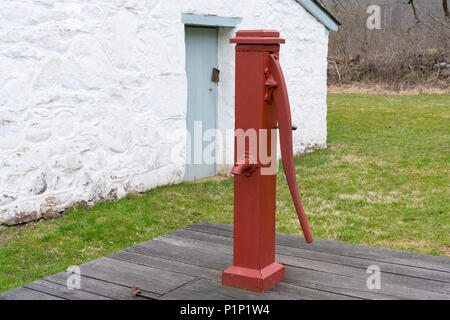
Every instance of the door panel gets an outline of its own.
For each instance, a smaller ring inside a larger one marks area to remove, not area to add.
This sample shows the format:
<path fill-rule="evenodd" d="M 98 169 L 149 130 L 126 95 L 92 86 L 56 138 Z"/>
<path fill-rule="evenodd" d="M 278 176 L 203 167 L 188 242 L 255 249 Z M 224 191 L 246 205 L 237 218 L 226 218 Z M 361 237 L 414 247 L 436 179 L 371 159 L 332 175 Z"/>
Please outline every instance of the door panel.
<path fill-rule="evenodd" d="M 217 82 L 212 82 L 212 76 L 213 68 L 218 68 L 218 41 L 216 28 L 185 27 L 185 32 L 186 54 L 186 69 L 188 85 L 187 110 L 187 128 L 190 134 L 190 140 L 187 145 L 187 156 L 190 156 L 191 162 L 186 164 L 186 180 L 195 180 L 212 176 L 217 175 L 216 163 L 206 163 L 202 155 L 204 150 L 212 150 L 208 153 L 215 155 L 215 140 L 214 136 L 210 141 L 203 141 L 202 137 L 206 129 L 217 129 Z"/>

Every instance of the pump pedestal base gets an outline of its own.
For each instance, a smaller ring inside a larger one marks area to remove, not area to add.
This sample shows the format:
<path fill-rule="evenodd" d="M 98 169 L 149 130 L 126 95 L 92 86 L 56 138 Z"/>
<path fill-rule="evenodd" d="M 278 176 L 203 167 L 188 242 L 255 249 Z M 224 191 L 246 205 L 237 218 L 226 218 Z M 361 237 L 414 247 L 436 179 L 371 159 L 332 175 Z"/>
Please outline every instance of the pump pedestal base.
<path fill-rule="evenodd" d="M 276 262 L 274 262 L 261 270 L 235 266 L 231 266 L 223 272 L 222 279 L 222 284 L 229 286 L 246 289 L 254 291 L 263 292 L 269 289 L 285 278 L 285 270 L 284 266 Z"/>

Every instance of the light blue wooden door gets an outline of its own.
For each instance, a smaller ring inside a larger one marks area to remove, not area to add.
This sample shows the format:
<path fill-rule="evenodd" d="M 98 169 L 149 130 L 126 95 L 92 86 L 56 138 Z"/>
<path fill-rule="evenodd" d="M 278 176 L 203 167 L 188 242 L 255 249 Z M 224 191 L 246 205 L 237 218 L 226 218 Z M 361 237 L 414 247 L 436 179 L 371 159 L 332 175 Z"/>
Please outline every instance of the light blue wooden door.
<path fill-rule="evenodd" d="M 217 82 L 212 81 L 213 68 L 218 68 L 218 41 L 216 28 L 186 27 L 185 32 L 186 54 L 186 69 L 188 86 L 187 109 L 187 128 L 189 132 L 187 147 L 187 157 L 190 162 L 186 164 L 186 180 L 196 180 L 216 175 L 217 173 L 216 162 L 203 156 L 210 154 L 215 156 L 215 137 L 211 137 L 208 141 L 203 141 L 203 134 L 207 129 L 217 129 L 217 93 L 218 89 Z"/>

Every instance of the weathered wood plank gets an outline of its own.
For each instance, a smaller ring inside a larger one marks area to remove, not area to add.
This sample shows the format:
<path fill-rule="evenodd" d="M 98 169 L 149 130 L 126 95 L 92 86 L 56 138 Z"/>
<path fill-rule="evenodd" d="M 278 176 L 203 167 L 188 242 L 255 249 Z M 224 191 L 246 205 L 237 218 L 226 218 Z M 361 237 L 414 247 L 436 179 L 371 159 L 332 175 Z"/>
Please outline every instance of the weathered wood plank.
<path fill-rule="evenodd" d="M 375 291 L 374 292 L 370 292 L 353 288 L 349 288 L 341 285 L 335 286 L 331 284 L 318 283 L 316 282 L 302 281 L 298 279 L 294 279 L 297 281 L 290 281 L 286 280 L 282 283 L 296 287 L 300 287 L 318 290 L 331 293 L 350 297 L 354 299 L 375 300 L 399 300 L 406 299 L 398 296 L 392 296 Z"/>
<path fill-rule="evenodd" d="M 85 275 L 97 279 L 113 283 L 130 287 L 136 285 L 147 292 L 159 294 L 164 294 L 194 279 L 193 277 L 160 269 L 135 264 L 105 257 L 104 257 L 80 266 L 81 271 L 81 275 Z"/>
<path fill-rule="evenodd" d="M 381 289 L 373 290 L 367 288 L 365 279 L 361 279 L 323 272 L 295 267 L 286 266 L 286 276 L 285 281 L 291 284 L 314 288 L 318 288 L 315 286 L 308 286 L 316 284 L 330 292 L 345 294 L 368 299 L 407 299 L 430 300 L 450 300 L 450 294 L 438 293 L 399 285 L 395 285 L 381 281 Z"/>
<path fill-rule="evenodd" d="M 20 287 L 6 292 L 2 294 L 0 294 L 0 300 L 66 300 L 55 296 L 43 293 L 24 287 Z"/>
<path fill-rule="evenodd" d="M 205 278 L 220 283 L 222 279 L 222 270 L 218 270 L 204 267 L 200 267 L 176 261 L 135 253 L 133 252 L 121 251 L 108 256 L 115 259 L 123 260 L 145 265 L 160 267 L 170 271 L 180 272 L 188 275 Z M 273 292 L 303 299 L 358 299 L 354 297 L 330 293 L 325 291 L 299 287 L 297 286 L 295 290 L 286 290 L 286 293 L 281 290 L 277 290 Z M 296 293 L 296 295 L 290 293 Z"/>
<path fill-rule="evenodd" d="M 222 275 L 222 271 L 214 269 L 198 266 L 177 261 L 170 260 L 166 259 L 132 252 L 125 251 L 121 251 L 108 256 L 113 259 L 121 260 L 152 267 L 160 268 L 169 271 L 176 272 L 188 275 L 195 277 L 201 277 L 220 282 Z"/>
<path fill-rule="evenodd" d="M 201 261 L 203 266 L 207 266 L 212 263 L 216 266 L 221 264 L 222 257 L 231 251 L 231 244 L 226 245 L 213 241 L 214 235 L 208 235 L 210 241 L 200 240 L 180 237 L 175 234 L 182 234 L 179 232 L 160 237 L 154 242 L 159 242 L 178 247 L 177 251 L 182 254 L 171 259 L 183 259 L 183 246 L 186 251 L 191 250 L 201 250 L 203 257 Z M 308 282 L 316 283 L 325 285 L 334 283 L 334 287 L 343 289 L 346 292 L 338 291 L 334 291 L 337 293 L 342 293 L 346 294 L 351 287 L 347 284 L 351 281 L 352 285 L 358 285 L 362 287 L 355 296 L 370 299 L 379 294 L 366 288 L 366 283 L 367 275 L 363 269 L 359 278 L 354 278 L 354 274 L 351 273 L 345 276 L 335 272 L 331 274 L 328 272 L 318 272 L 314 270 L 307 270 L 303 268 L 297 267 L 293 269 L 301 269 L 301 273 L 307 273 L 309 276 L 301 276 L 300 279 L 308 279 Z M 406 298 L 405 292 L 409 292 L 411 297 L 417 299 L 422 296 L 432 299 L 449 299 L 450 295 L 447 295 L 424 290 L 416 283 L 421 279 L 410 279 L 404 276 L 399 280 L 397 280 L 398 275 L 394 277 L 390 280 L 398 283 L 385 283 L 383 292 L 386 298 L 398 297 L 399 298 Z M 425 280 L 418 284 L 428 285 Z M 333 266 L 337 269 L 343 267 L 338 265 Z M 409 287 L 404 287 L 405 281 Z M 287 275 L 285 280 L 289 281 Z M 307 271 L 313 271 L 311 274 Z"/>
<path fill-rule="evenodd" d="M 82 275 L 81 278 L 81 288 L 80 290 L 94 294 L 117 300 L 146 300 L 145 298 L 135 297 L 132 296 L 132 287 L 120 285 Z M 53 282 L 64 285 L 67 281 L 67 278 L 72 274 L 64 271 L 54 275 L 48 277 L 44 279 Z M 146 292 L 142 290 L 141 291 L 145 293 L 157 296 L 155 293 Z"/>
<path fill-rule="evenodd" d="M 205 267 L 201 267 L 177 261 L 161 258 L 157 258 L 153 256 L 126 251 L 122 251 L 109 256 L 109 257 L 145 265 L 160 267 L 166 270 L 178 272 L 198 277 L 206 278 L 219 283 L 221 282 L 222 270 L 219 270 Z M 295 291 L 287 290 L 286 295 L 303 299 L 356 299 L 354 297 L 330 293 L 322 290 L 318 290 L 307 288 L 302 288 L 297 286 Z M 159 242 L 153 242 L 153 245 L 157 247 L 162 244 Z M 171 257 L 177 259 L 183 259 L 184 256 L 178 256 L 176 257 Z M 280 294 L 284 294 L 282 290 L 275 291 Z M 292 295 L 288 292 L 296 292 L 298 295 Z M 187 252 L 188 256 L 195 256 L 195 254 L 190 254 Z M 161 251 L 166 251 L 164 245 Z"/>
<path fill-rule="evenodd" d="M 180 299 L 189 300 L 292 300 L 296 298 L 273 292 L 268 292 L 263 294 L 246 290 L 239 289 L 223 286 L 219 283 L 206 279 L 197 279 L 161 297 L 162 299 L 169 300 L 176 300 Z"/>
<path fill-rule="evenodd" d="M 126 249 L 126 251 L 139 249 L 139 253 L 146 255 L 164 254 L 166 258 L 187 263 L 194 263 L 206 267 L 222 270 L 231 265 L 232 261 L 231 257 L 225 262 L 223 251 L 216 243 L 201 243 L 201 241 L 196 242 L 179 240 L 169 239 L 167 235 L 154 240 Z M 351 277 L 336 276 L 335 282 L 337 282 L 338 286 L 333 292 L 340 294 L 353 295 L 355 297 L 370 299 L 380 298 L 391 299 L 396 298 L 388 295 L 383 296 L 374 292 L 353 292 L 345 286 L 345 282 Z M 311 284 L 307 282 L 303 283 L 293 282 L 297 285 L 313 289 L 326 290 L 330 278 L 324 278 L 322 274 L 313 274 L 306 278 L 313 283 Z M 289 277 L 287 272 L 285 282 L 289 283 Z M 151 252 L 147 252 L 146 248 L 151 248 Z M 341 283 L 344 283 L 344 287 L 340 286 Z M 177 236 L 170 235 L 172 238 Z"/>
<path fill-rule="evenodd" d="M 189 264 L 196 266 L 212 268 L 218 270 L 223 270 L 231 265 L 233 260 L 232 255 L 232 250 L 228 253 L 218 252 L 211 250 L 207 247 L 197 247 L 187 246 L 183 244 L 184 238 L 180 241 L 163 238 L 159 238 L 158 240 L 153 240 L 139 244 L 129 248 L 125 249 L 125 251 L 148 255 Z M 211 255 L 220 257 L 220 259 L 211 258 Z"/>
<path fill-rule="evenodd" d="M 304 300 L 361 300 L 362 298 L 357 297 L 349 295 L 335 293 L 324 290 L 313 289 L 308 287 L 304 287 L 284 282 L 279 283 L 271 289 L 269 291 L 278 293 L 290 296 L 297 297 Z"/>
<path fill-rule="evenodd" d="M 302 249 L 309 250 L 316 252 L 332 253 L 343 256 L 353 257 L 387 263 L 420 268 L 426 270 L 441 271 L 446 273 L 450 273 L 450 259 L 445 258 L 419 254 L 372 247 L 355 245 L 339 242 L 333 242 L 328 240 L 318 239 L 311 248 L 307 248 L 308 244 L 292 235 L 285 235 L 277 233 L 277 244 L 288 247 L 301 247 Z M 300 243 L 302 245 L 295 246 Z"/>
<path fill-rule="evenodd" d="M 44 293 L 56 296 L 64 299 L 73 300 L 111 300 L 110 298 L 75 289 L 69 289 L 64 285 L 63 285 L 45 280 L 38 280 L 26 285 L 25 288 L 27 288 L 38 291 Z"/>
<path fill-rule="evenodd" d="M 396 275 L 400 275 L 441 282 L 448 284 L 449 282 L 449 278 L 448 274 L 440 271 L 429 270 L 425 270 L 421 268 L 395 264 L 369 259 L 365 259 L 354 257 L 342 256 L 337 254 L 312 251 L 281 246 L 277 246 L 276 251 L 284 255 L 291 256 L 324 262 L 365 269 L 371 265 L 378 265 L 383 273 L 387 273 Z"/>
<path fill-rule="evenodd" d="M 368 263 L 366 268 L 351 267 L 327 262 L 305 259 L 297 257 L 282 255 L 277 255 L 277 261 L 285 265 L 326 272 L 330 274 L 337 274 L 351 277 L 366 280 L 368 276 L 365 269 L 372 264 Z M 450 294 L 450 284 L 445 282 L 437 281 L 426 279 L 385 272 L 384 269 L 381 269 L 381 277 L 383 282 L 386 283 L 435 292 L 440 293 L 445 293 Z"/>
<path fill-rule="evenodd" d="M 450 271 L 450 259 L 446 258 L 393 250 L 381 248 L 362 246 L 339 242 L 321 239 L 314 239 L 314 243 L 307 244 L 301 236 L 292 235 L 280 233 L 276 233 L 276 243 L 283 246 L 313 251 L 317 252 L 332 253 L 338 255 L 366 259 L 376 261 L 415 267 L 449 273 Z M 184 229 L 192 230 L 196 230 L 201 232 L 232 237 L 232 226 L 223 224 L 214 224 L 205 222 L 201 222 L 190 226 Z"/>
<path fill-rule="evenodd" d="M 203 222 L 134 246 L 80 266 L 81 272 L 81 290 L 70 290 L 65 286 L 70 273 L 62 272 L 0 295 L 0 299 L 141 299 L 131 297 L 131 287 L 136 284 L 146 293 L 168 299 L 250 299 L 254 300 L 271 299 L 450 299 L 450 259 L 394 251 L 386 249 L 357 246 L 318 239 L 311 245 L 305 244 L 301 237 L 291 235 L 277 234 L 276 259 L 286 266 L 286 279 L 264 294 L 222 286 L 221 281 L 222 271 L 233 263 L 232 226 Z M 366 268 L 373 263 L 381 268 L 381 290 L 369 290 L 366 285 L 367 275 Z"/>
<path fill-rule="evenodd" d="M 330 253 L 326 253 L 281 246 L 276 246 L 276 252 L 278 253 L 277 258 L 280 263 L 323 271 L 327 272 L 353 276 L 361 278 L 367 278 L 366 270 L 368 266 L 376 264 L 381 268 L 384 280 L 390 283 L 409 286 L 415 288 L 445 293 L 450 293 L 450 274 L 406 266 L 402 266 L 369 260 L 348 257 L 344 257 Z M 201 233 L 196 231 L 183 229 L 167 235 L 164 238 L 184 237 L 204 241 L 208 243 L 210 248 L 215 246 L 216 250 L 222 249 L 227 251 L 230 249 L 221 247 L 221 245 L 232 246 L 232 238 L 210 234 Z M 191 245 L 195 246 L 195 243 Z"/>

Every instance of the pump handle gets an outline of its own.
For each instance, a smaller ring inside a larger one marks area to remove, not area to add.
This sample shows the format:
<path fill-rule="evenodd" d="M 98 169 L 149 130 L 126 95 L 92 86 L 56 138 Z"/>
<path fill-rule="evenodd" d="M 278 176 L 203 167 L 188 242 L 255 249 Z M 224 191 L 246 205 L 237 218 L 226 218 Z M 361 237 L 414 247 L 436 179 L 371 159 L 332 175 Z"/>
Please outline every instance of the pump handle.
<path fill-rule="evenodd" d="M 305 238 L 309 244 L 313 241 L 306 216 L 301 202 L 295 173 L 295 168 L 293 156 L 292 129 L 292 124 L 288 93 L 283 73 L 277 55 L 270 53 L 269 66 L 270 73 L 277 84 L 272 93 L 273 99 L 273 103 L 275 106 L 280 136 L 281 151 L 283 167 L 290 191 L 297 213 L 300 224 Z"/>

